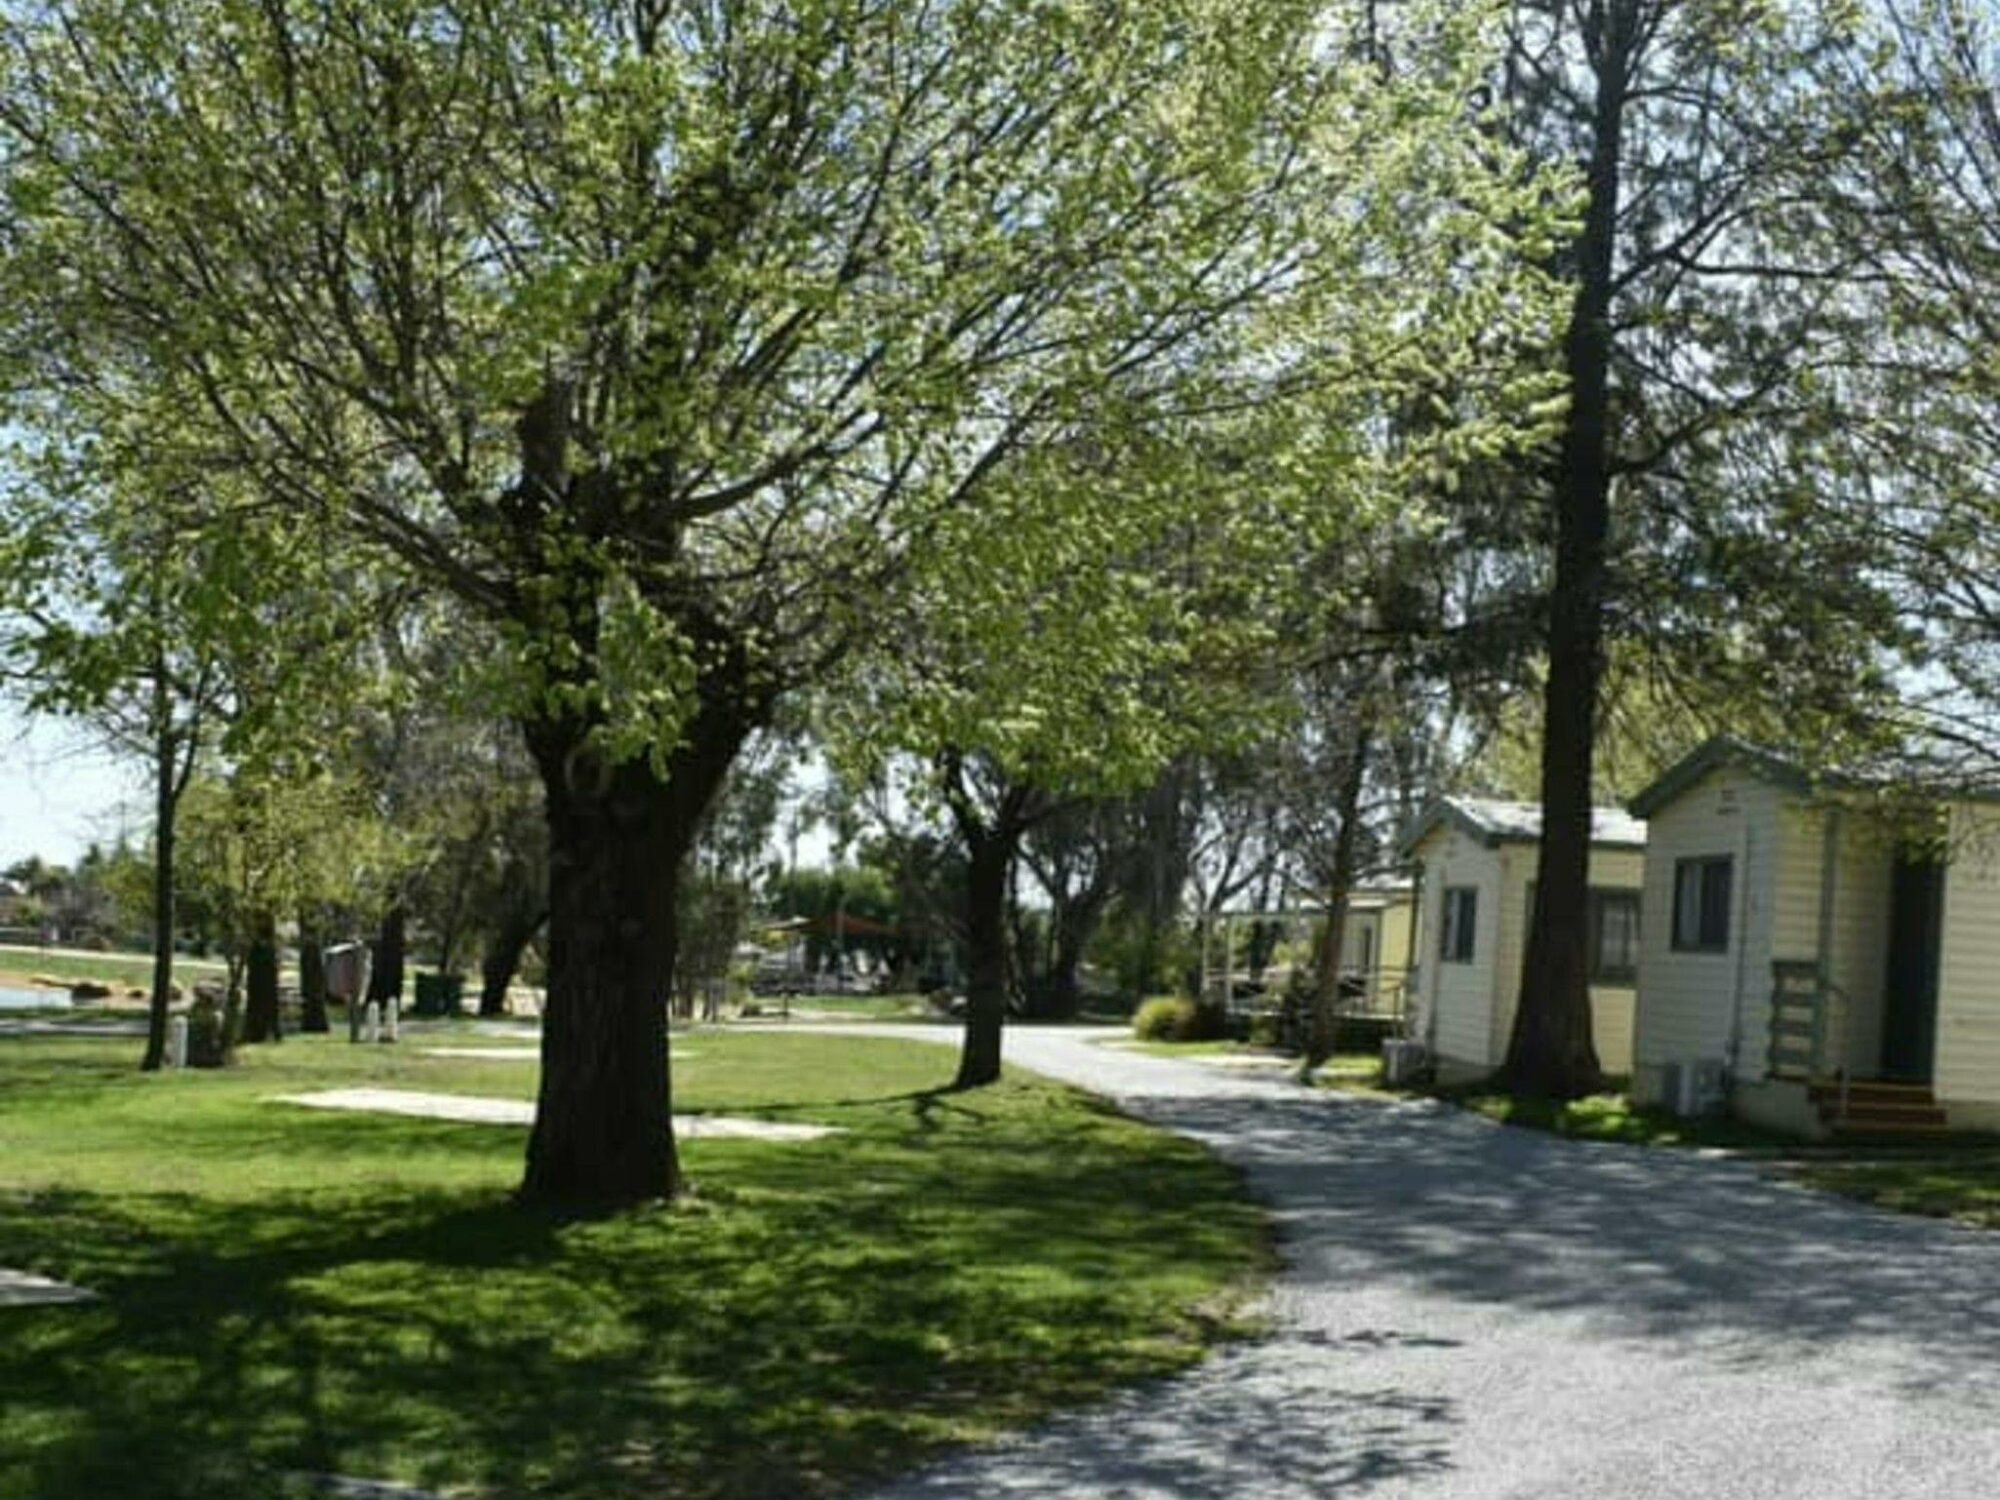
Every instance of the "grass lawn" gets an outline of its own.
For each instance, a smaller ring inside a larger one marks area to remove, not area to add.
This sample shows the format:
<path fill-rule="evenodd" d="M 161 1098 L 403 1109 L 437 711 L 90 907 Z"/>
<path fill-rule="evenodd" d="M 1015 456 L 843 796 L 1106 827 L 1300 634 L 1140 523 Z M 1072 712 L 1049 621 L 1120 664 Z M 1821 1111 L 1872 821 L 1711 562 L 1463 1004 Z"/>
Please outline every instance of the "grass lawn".
<path fill-rule="evenodd" d="M 1474 1086 L 1468 1089 L 1434 1091 L 1436 1096 L 1505 1123 L 1577 1139 L 1661 1146 L 1755 1148 L 1796 1145 L 1787 1138 L 1724 1116 L 1682 1119 L 1663 1109 L 1639 1108 L 1623 1093 L 1606 1093 L 1568 1102 L 1494 1092 Z"/>
<path fill-rule="evenodd" d="M 1794 1176 L 1806 1184 L 1901 1212 L 1949 1218 L 1981 1228 L 2000 1229 L 2000 1151 L 1987 1144 L 1922 1155 L 1885 1156 L 1876 1160 L 1812 1161 L 1795 1169 Z"/>
<path fill-rule="evenodd" d="M 792 1014 L 815 1013 L 827 1019 L 873 1021 L 937 1021 L 945 1019 L 944 1014 L 919 994 L 875 995 L 794 995 L 789 1002 Z M 785 1003 L 780 997 L 757 996 L 754 1001 L 766 1015 L 777 1015 Z"/>
<path fill-rule="evenodd" d="M 78 950 L 46 949 L 32 946 L 0 945 L 0 984 L 26 985 L 36 975 L 69 982 L 90 979 L 124 988 L 150 986 L 153 960 L 149 954 L 125 952 L 91 953 Z M 223 962 L 175 955 L 175 975 L 185 986 L 198 978 L 219 977 L 227 971 Z"/>
<path fill-rule="evenodd" d="M 1247 1055 L 1266 1055 L 1282 1060 L 1281 1055 L 1247 1047 L 1242 1043 L 1230 1040 L 1216 1040 L 1181 1042 L 1136 1039 L 1128 1036 L 1108 1039 L 1102 1044 L 1121 1050 L 1172 1058 L 1198 1058 L 1208 1056 Z"/>
<path fill-rule="evenodd" d="M 224 1074 L 136 1075 L 131 1039 L 0 1038 L 0 1262 L 94 1287 L 101 1303 L 0 1312 L 0 1497 L 45 1500 L 121 1495 L 227 1497 L 287 1494 L 292 1472 L 337 1473 L 479 1495 L 744 1497 L 819 1493 L 1186 1364 L 1234 1329 L 1269 1256 L 1264 1220 L 1230 1171 L 1189 1143 L 1129 1121 L 1091 1098 L 1023 1075 L 965 1097 L 932 1092 L 956 1059 L 924 1043 L 761 1032 L 705 1032 L 677 1042 L 676 1107 L 829 1122 L 848 1133 L 804 1145 L 702 1140 L 682 1147 L 699 1192 L 688 1203 L 595 1222 L 560 1222 L 510 1208 L 525 1132 L 514 1128 L 323 1112 L 261 1102 L 269 1094 L 357 1084 L 520 1096 L 533 1092 L 534 1063 L 426 1058 L 409 1039 L 394 1049 L 295 1037 Z"/>

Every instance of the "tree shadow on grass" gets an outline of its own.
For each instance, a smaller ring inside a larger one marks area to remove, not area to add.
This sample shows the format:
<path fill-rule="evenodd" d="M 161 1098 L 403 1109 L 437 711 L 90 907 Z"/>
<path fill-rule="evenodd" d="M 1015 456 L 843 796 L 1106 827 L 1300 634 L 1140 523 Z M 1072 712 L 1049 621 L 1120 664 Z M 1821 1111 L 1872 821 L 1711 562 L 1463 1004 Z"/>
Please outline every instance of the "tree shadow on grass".
<path fill-rule="evenodd" d="M 927 1091 L 857 1115 L 851 1134 L 805 1148 L 742 1142 L 693 1143 L 687 1154 L 706 1191 L 690 1206 L 573 1223 L 513 1209 L 486 1190 L 425 1191 L 346 1184 L 234 1202 L 169 1191 L 141 1194 L 46 1193 L 0 1218 L 0 1262 L 57 1269 L 105 1294 L 102 1303 L 21 1313 L 0 1345 L 0 1490 L 44 1497 L 270 1495 L 288 1472 L 339 1473 L 506 1494 L 736 1496 L 812 1493 L 1185 1363 L 1202 1328 L 1179 1308 L 1256 1261 L 1257 1216 L 1235 1196 L 1227 1169 L 1093 1107 L 1047 1094 L 944 1108 Z M 334 1125 L 358 1151 L 414 1139 L 427 1152 L 490 1133 L 472 1126 L 371 1135 L 357 1120 Z"/>

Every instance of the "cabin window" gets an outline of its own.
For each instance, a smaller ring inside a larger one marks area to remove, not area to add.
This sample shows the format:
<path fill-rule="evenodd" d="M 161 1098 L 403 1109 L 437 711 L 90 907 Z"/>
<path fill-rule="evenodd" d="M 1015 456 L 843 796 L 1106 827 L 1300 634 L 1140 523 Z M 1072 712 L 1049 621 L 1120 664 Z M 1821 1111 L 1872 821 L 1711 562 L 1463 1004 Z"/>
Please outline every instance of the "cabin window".
<path fill-rule="evenodd" d="M 1640 895 L 1634 890 L 1593 889 L 1590 894 L 1589 928 L 1590 980 L 1595 983 L 1629 985 L 1636 979 L 1640 920 Z"/>
<path fill-rule="evenodd" d="M 1473 961 L 1478 891 L 1473 887 L 1446 887 L 1443 892 L 1443 910 L 1440 953 L 1441 962 L 1468 963 Z"/>
<path fill-rule="evenodd" d="M 1677 860 L 1675 870 L 1672 948 L 1684 952 L 1726 952 L 1729 941 L 1733 862 L 1729 856 L 1707 856 Z"/>

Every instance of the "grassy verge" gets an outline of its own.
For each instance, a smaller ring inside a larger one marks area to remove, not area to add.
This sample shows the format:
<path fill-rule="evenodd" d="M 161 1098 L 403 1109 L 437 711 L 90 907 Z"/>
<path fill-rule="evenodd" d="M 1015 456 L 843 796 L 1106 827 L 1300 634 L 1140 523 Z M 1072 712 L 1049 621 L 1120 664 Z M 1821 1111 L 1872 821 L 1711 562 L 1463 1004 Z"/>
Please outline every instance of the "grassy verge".
<path fill-rule="evenodd" d="M 1786 1138 L 1726 1117 L 1680 1118 L 1665 1110 L 1635 1106 L 1625 1094 L 1607 1093 L 1567 1102 L 1501 1093 L 1478 1088 L 1434 1091 L 1436 1096 L 1505 1123 L 1577 1139 L 1675 1147 L 1759 1148 L 1795 1145 Z"/>
<path fill-rule="evenodd" d="M 484 1495 L 740 1497 L 821 1493 L 1189 1363 L 1232 1327 L 1268 1257 L 1263 1220 L 1231 1172 L 1188 1143 L 1136 1124 L 1083 1095 L 1022 1076 L 965 1097 L 935 1092 L 950 1055 L 914 1042 L 714 1031 L 677 1043 L 676 1107 L 833 1122 L 847 1133 L 806 1145 L 700 1140 L 683 1148 L 699 1192 L 685 1204 L 597 1222 L 558 1222 L 511 1209 L 522 1130 L 314 1111 L 264 1102 L 270 1094 L 357 1083 L 525 1097 L 535 1087 L 533 1062 L 427 1058 L 416 1044 L 369 1048 L 312 1038 L 254 1050 L 228 1074 L 135 1075 L 130 1040 L 0 1039 L 0 1263 L 79 1281 L 104 1295 L 86 1306 L 0 1310 L 0 1496 L 60 1500 L 118 1494 L 215 1497 L 284 1494 L 288 1472 L 340 1473 Z"/>
<path fill-rule="evenodd" d="M 825 1019 L 876 1021 L 939 1021 L 945 1015 L 920 994 L 896 995 L 803 995 L 792 997 L 789 1003 L 793 1014 L 813 1013 Z M 756 997 L 755 1002 L 767 1016 L 777 1014 L 785 1002 L 775 997 Z"/>
<path fill-rule="evenodd" d="M 38 976 L 70 983 L 80 980 L 93 980 L 122 988 L 149 986 L 153 964 L 150 954 L 123 952 L 93 953 L 28 946 L 0 945 L 0 984 L 25 986 Z M 219 977 L 227 971 L 222 962 L 176 956 L 175 975 L 185 985 L 198 978 Z"/>
<path fill-rule="evenodd" d="M 1637 1107 L 1624 1092 L 1608 1092 L 1568 1102 L 1502 1092 L 1483 1084 L 1397 1087 L 1382 1083 L 1379 1056 L 1372 1054 L 1338 1055 L 1316 1078 L 1323 1086 L 1409 1097 L 1433 1097 L 1506 1124 L 1576 1139 L 1656 1146 L 1746 1149 L 1796 1147 L 1796 1141 L 1726 1117 L 1682 1118 L 1662 1109 Z"/>
<path fill-rule="evenodd" d="M 1170 1058 L 1193 1058 L 1236 1055 L 1267 1055 L 1282 1061 L 1280 1054 L 1249 1047 L 1240 1042 L 1229 1040 L 1214 1040 L 1182 1042 L 1137 1039 L 1128 1036 L 1107 1039 L 1103 1044 L 1117 1049 Z"/>
<path fill-rule="evenodd" d="M 1874 1160 L 1812 1161 L 1795 1169 L 1795 1176 L 1804 1183 L 1899 1212 L 1948 1218 L 1980 1228 L 2000 1229 L 2000 1152 L 1989 1144 L 1917 1156 L 1901 1155 Z"/>

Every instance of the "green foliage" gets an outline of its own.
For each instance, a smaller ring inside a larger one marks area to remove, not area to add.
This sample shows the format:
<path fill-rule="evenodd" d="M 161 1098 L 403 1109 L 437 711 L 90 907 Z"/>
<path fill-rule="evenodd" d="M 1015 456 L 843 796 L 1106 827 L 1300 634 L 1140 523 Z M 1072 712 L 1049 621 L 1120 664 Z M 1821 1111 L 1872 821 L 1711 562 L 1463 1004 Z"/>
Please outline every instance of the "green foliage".
<path fill-rule="evenodd" d="M 1182 996 L 1157 996 L 1142 1003 L 1134 1014 L 1133 1031 L 1136 1038 L 1147 1041 L 1191 1043 L 1218 1040 L 1224 1035 L 1225 1020 L 1219 1007 L 1200 1003 Z"/>
<path fill-rule="evenodd" d="M 968 1098 L 940 1094 L 950 1055 L 934 1046 L 871 1039 L 712 1033 L 674 1070 L 676 1107 L 835 1123 L 847 1133 L 808 1145 L 692 1140 L 684 1154 L 703 1191 L 687 1206 L 583 1223 L 510 1209 L 520 1130 L 295 1109 L 267 1102 L 270 1094 L 358 1084 L 528 1097 L 535 1069 L 306 1037 L 252 1052 L 226 1073 L 139 1079 L 116 1042 L 38 1039 L 0 1042 L 0 1259 L 97 1288 L 103 1302 L 51 1310 L 13 1309 L 0 1354 L 0 1493 L 63 1500 L 123 1493 L 167 1497 L 284 1495 L 287 1472 L 355 1474 L 434 1490 L 581 1496 L 640 1493 L 718 1500 L 842 1492 L 963 1441 L 991 1436 L 1191 1364 L 1234 1325 L 1237 1289 L 1267 1267 L 1263 1218 L 1234 1174 L 1203 1151 L 1067 1090 L 1022 1077 Z"/>
<path fill-rule="evenodd" d="M 1177 499 L 1201 502 L 1180 535 L 1244 548 L 1263 525 L 1211 524 L 1238 494 L 1321 519 L 1316 539 L 1394 489 L 1350 478 L 1355 430 L 1378 396 L 1541 329 L 1547 318 L 1516 249 L 1545 241 L 1552 194 L 1467 111 L 1487 67 L 1492 10 L 1432 2 L 1401 8 L 1386 74 L 1364 46 L 1376 8 L 1320 1 L 1149 0 L 1112 9 L 982 0 L 914 25 L 905 9 L 813 2 L 657 24 L 622 7 L 537 0 L 498 9 L 202 0 L 65 0 L 0 25 L 7 332 L 17 421 L 89 433 L 116 427 L 136 398 L 210 461 L 402 561 L 500 627 L 507 648 L 496 700 L 517 715 L 587 729 L 602 754 L 664 756 L 702 703 L 761 714 L 771 694 L 853 648 L 899 649 L 881 622 L 917 613 L 962 668 L 958 639 L 981 643 L 993 677 L 970 695 L 1000 754 L 1123 769 L 1158 754 L 1180 714 L 1115 712 L 1192 649 L 1175 631 L 1139 650 L 1180 608 L 1135 566 L 1106 573 Z M 1200 415 L 1271 400 L 1284 415 L 1235 418 L 1222 438 L 1238 454 L 1276 453 L 1257 486 L 1190 484 Z M 1446 469 L 1517 420 L 1503 397 L 1411 462 Z M 908 736 L 954 730 L 963 697 L 911 710 Z M 1030 621 L 998 606 L 1082 568 L 1077 589 L 1050 591 Z M 1125 731 L 1064 755 L 1065 731 L 1101 722 Z M 1085 696 L 1033 663 L 1069 651 Z M 75 450 L 46 447 L 59 481 Z"/>

